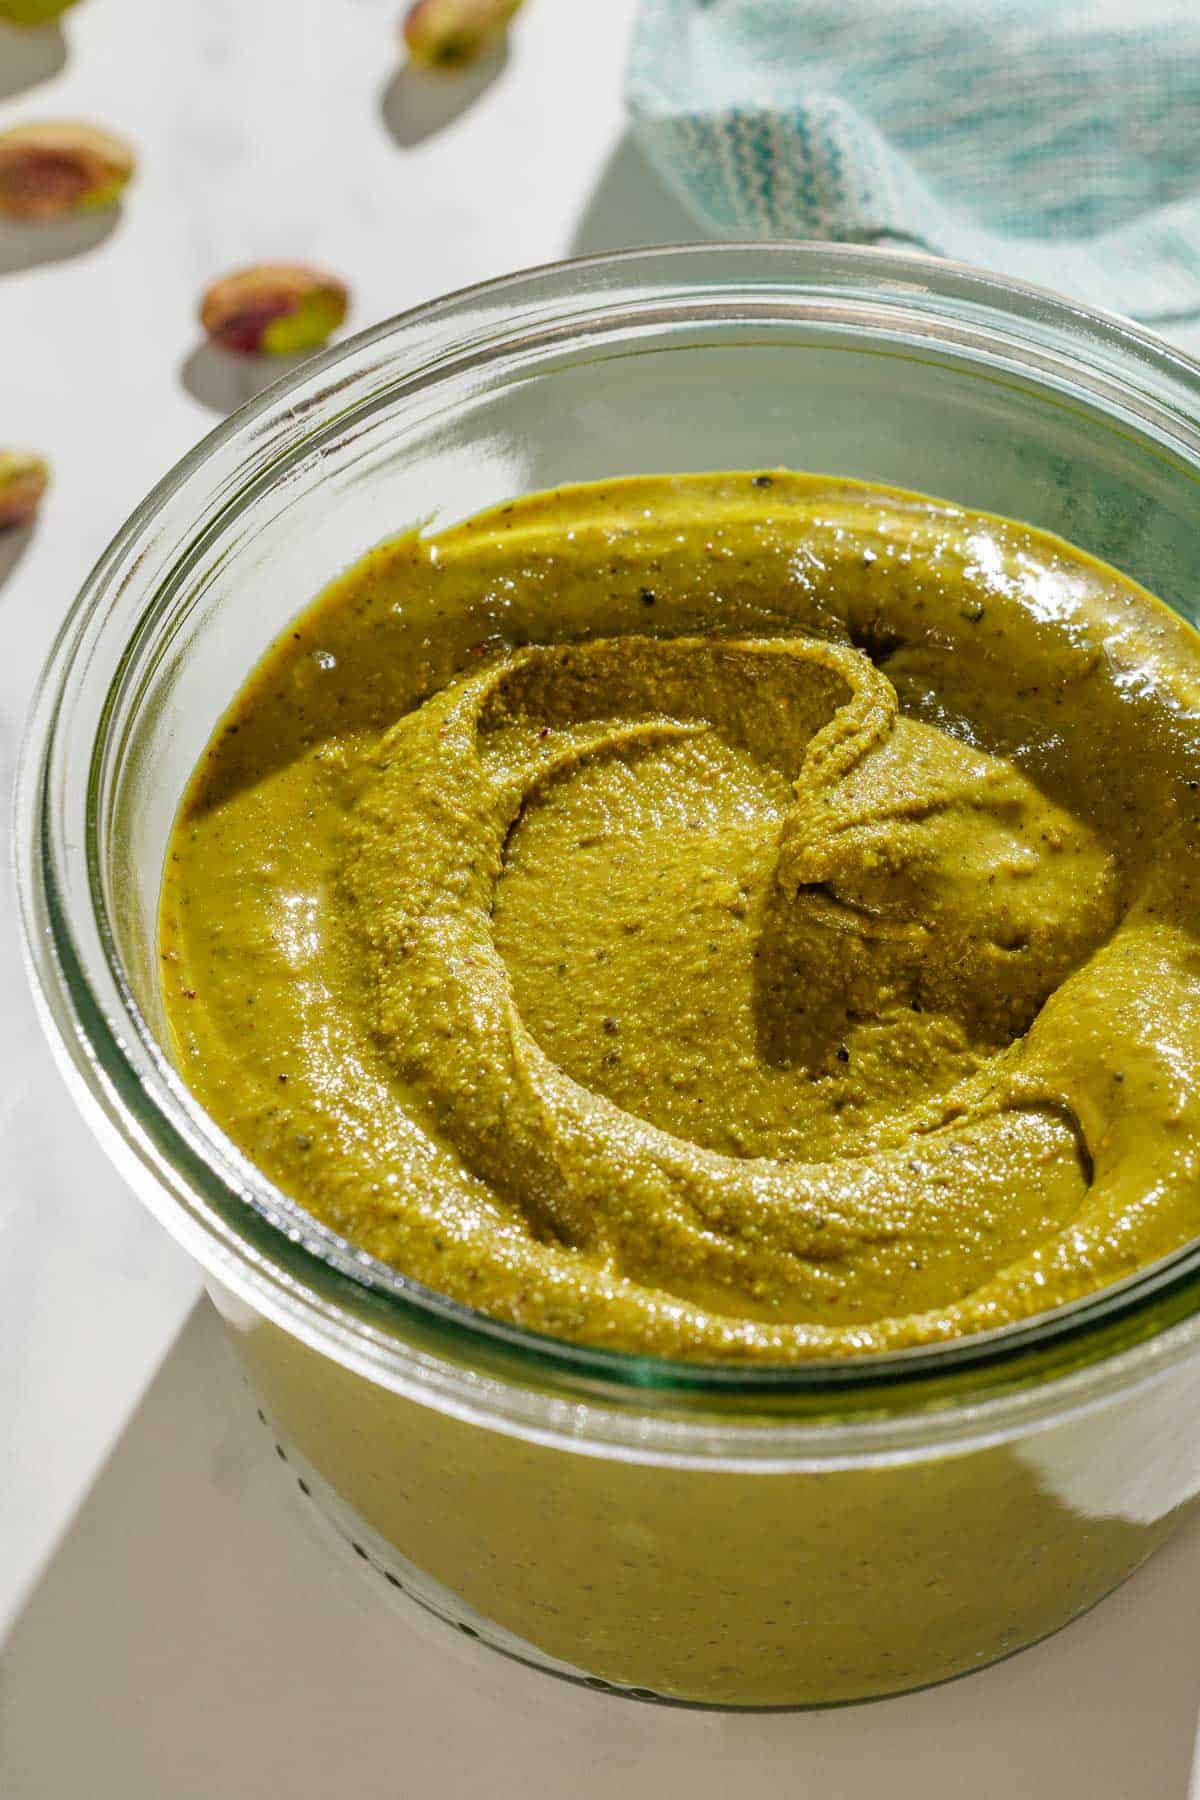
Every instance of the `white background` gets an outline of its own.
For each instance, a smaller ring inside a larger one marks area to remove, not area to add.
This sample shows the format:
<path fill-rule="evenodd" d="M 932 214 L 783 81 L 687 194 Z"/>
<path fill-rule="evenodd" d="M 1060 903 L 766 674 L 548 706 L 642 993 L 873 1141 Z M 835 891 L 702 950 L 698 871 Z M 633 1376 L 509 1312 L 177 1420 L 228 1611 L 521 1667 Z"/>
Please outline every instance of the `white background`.
<path fill-rule="evenodd" d="M 13 900 L 0 891 L 0 1634 L 0 1784 L 5 1800 L 256 1800 L 260 1797 L 542 1800 L 820 1793 L 835 1800 L 1031 1796 L 1182 1800 L 1190 1792 L 1200 1684 L 1200 1528 L 1192 1528 L 1107 1604 L 1052 1642 L 989 1672 L 927 1695 L 829 1714 L 737 1718 L 663 1711 L 576 1692 L 517 1668 L 397 1610 L 384 1584 L 320 1528 L 265 1438 L 189 1266 L 110 1174 L 62 1090 L 36 1028 L 19 963 Z M 254 377 L 201 347 L 193 316 L 202 287 L 225 269 L 269 258 L 323 261 L 352 284 L 356 327 L 468 282 L 566 254 L 686 238 L 691 223 L 624 139 L 619 93 L 633 0 L 530 0 L 508 54 L 471 76 L 439 82 L 405 72 L 396 39 L 397 0 L 85 0 L 58 31 L 31 36 L 0 26 L 0 123 L 76 115 L 112 125 L 140 146 L 143 169 L 120 215 L 55 228 L 0 230 L 0 444 L 42 450 L 54 463 L 54 488 L 33 535 L 0 541 L 0 778 L 5 810 L 24 713 L 40 661 L 83 575 L 121 519 L 165 469 L 252 388 Z"/>

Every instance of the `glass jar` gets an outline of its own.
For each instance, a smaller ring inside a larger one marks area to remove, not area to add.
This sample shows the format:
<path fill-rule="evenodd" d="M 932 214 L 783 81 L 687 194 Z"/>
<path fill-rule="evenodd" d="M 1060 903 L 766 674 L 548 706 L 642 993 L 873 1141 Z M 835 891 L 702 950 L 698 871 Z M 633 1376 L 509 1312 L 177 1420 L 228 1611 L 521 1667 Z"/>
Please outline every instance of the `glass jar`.
<path fill-rule="evenodd" d="M 31 977 L 70 1089 L 133 1188 L 198 1260 L 300 1479 L 382 1577 L 465 1630 L 551 1673 L 652 1698 L 736 1707 L 832 1703 L 898 1691 L 973 1670 L 1054 1630 L 1109 1591 L 1161 1542 L 1200 1488 L 1200 1253 L 1193 1247 L 1098 1296 L 982 1338 L 856 1361 L 773 1369 L 716 1367 L 580 1348 L 501 1325 L 432 1293 L 335 1237 L 253 1168 L 188 1095 L 166 1055 L 154 936 L 163 853 L 183 787 L 222 709 L 286 621 L 369 545 L 417 520 L 441 525 L 526 490 L 622 473 L 783 465 L 904 486 L 1027 520 L 1107 560 L 1194 619 L 1200 491 L 1200 368 L 1145 333 L 1040 293 L 919 256 L 828 246 L 756 244 L 629 253 L 520 274 L 419 309 L 320 358 L 218 429 L 164 480 L 117 536 L 68 616 L 36 699 L 19 782 L 19 878 Z"/>

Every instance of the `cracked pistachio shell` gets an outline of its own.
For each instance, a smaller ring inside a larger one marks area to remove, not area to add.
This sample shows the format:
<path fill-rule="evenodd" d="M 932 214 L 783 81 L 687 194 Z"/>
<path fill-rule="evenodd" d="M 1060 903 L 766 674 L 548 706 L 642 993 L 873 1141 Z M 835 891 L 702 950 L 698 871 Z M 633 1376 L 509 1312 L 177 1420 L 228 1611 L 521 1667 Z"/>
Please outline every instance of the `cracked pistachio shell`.
<path fill-rule="evenodd" d="M 0 216 L 22 221 L 45 221 L 114 204 L 134 173 L 136 157 L 128 144 L 112 133 L 85 123 L 65 121 L 22 125 L 0 132 Z"/>
<path fill-rule="evenodd" d="M 75 4 L 77 0 L 0 0 L 0 22 L 21 26 L 36 27 L 55 21 Z"/>
<path fill-rule="evenodd" d="M 463 66 L 487 49 L 501 36 L 519 9 L 523 0 L 415 0 L 404 20 L 403 37 L 411 59 L 422 66 L 451 69 Z"/>
<path fill-rule="evenodd" d="M 49 467 L 42 458 L 29 453 L 0 450 L 0 530 L 26 526 L 33 521 L 49 481 Z"/>
<path fill-rule="evenodd" d="M 242 355 L 285 355 L 309 352 L 323 345 L 345 320 L 349 302 L 348 288 L 334 276 L 304 265 L 264 264 L 233 273 L 214 284 L 205 294 L 200 311 L 201 325 L 211 340 L 226 349 Z"/>

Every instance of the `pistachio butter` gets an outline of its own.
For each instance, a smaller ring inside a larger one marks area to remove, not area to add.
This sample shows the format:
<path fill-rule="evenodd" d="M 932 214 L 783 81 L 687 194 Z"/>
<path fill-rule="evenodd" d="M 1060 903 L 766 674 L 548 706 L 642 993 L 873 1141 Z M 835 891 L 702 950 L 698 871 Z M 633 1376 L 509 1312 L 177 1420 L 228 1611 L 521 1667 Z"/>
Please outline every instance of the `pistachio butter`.
<path fill-rule="evenodd" d="M 1098 1290 L 1188 1242 L 1200 1228 L 1200 638 L 1118 572 L 1031 528 L 885 488 L 801 474 L 641 477 L 538 494 L 429 537 L 411 533 L 374 551 L 319 598 L 270 651 L 223 719 L 186 796 L 169 850 L 160 920 L 163 991 L 179 1069 L 212 1116 L 267 1175 L 338 1233 L 431 1288 L 503 1320 L 593 1345 L 677 1357 L 778 1362 L 900 1348 L 999 1327 Z"/>

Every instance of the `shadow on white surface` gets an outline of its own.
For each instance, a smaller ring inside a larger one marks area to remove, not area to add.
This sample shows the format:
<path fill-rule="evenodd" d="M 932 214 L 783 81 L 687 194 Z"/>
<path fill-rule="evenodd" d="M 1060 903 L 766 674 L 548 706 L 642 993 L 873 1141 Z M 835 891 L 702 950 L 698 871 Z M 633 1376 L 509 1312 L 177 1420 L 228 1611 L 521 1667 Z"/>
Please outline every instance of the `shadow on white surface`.
<path fill-rule="evenodd" d="M 233 412 L 297 369 L 307 359 L 307 355 L 258 357 L 238 355 L 206 342 L 196 346 L 181 364 L 179 375 L 183 386 L 192 397 L 211 410 L 223 415 Z"/>
<path fill-rule="evenodd" d="M 0 530 L 0 591 L 26 553 L 33 536 L 33 526 L 18 527 Z"/>
<path fill-rule="evenodd" d="M 1200 1528 L 1187 1529 L 1115 1597 L 1055 1639 L 983 1674 L 917 1696 L 830 1713 L 737 1716 L 657 1709 L 578 1690 L 515 1666 L 405 1607 L 375 1574 L 328 1533 L 273 1450 L 207 1304 L 191 1317 L 6 1645 L 0 1694 L 0 1787 L 8 1800 L 58 1800 L 75 1792 L 96 1800 L 324 1799 L 343 1791 L 358 1800 L 449 1800 L 486 1793 L 493 1800 L 655 1800 L 684 1791 L 695 1800 L 752 1792 L 823 1792 L 844 1800 L 997 1800 L 1019 1794 L 1095 1800 L 1183 1800 L 1189 1791 L 1200 1667 L 1195 1599 L 1200 1587 Z"/>
<path fill-rule="evenodd" d="M 57 220 L 25 224 L 0 220 L 0 276 L 10 275 L 44 264 L 69 260 L 89 253 L 99 247 L 113 234 L 122 216 L 120 206 L 111 206 L 99 210 Z"/>
<path fill-rule="evenodd" d="M 597 254 L 624 248 L 640 248 L 698 240 L 705 235 L 694 217 L 658 174 L 627 132 L 620 139 L 608 159 L 574 230 L 570 250 L 571 255 Z"/>
<path fill-rule="evenodd" d="M 381 97 L 380 108 L 383 124 L 396 144 L 402 148 L 411 148 L 444 130 L 469 109 L 503 72 L 510 59 L 506 39 L 462 70 L 442 71 L 422 69 L 404 61 L 388 82 Z"/>
<path fill-rule="evenodd" d="M 0 21 L 0 100 L 10 99 L 54 77 L 64 68 L 67 58 L 66 42 L 61 28 L 56 24 L 34 29 L 22 28 Z"/>

